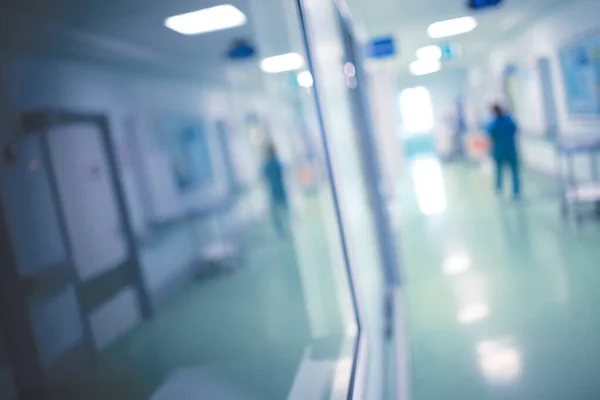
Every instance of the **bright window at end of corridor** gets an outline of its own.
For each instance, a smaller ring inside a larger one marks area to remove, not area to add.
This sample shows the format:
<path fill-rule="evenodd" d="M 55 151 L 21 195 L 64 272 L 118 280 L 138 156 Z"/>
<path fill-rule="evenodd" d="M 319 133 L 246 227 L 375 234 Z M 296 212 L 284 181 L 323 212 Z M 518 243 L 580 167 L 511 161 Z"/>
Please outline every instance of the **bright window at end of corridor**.
<path fill-rule="evenodd" d="M 411 134 L 430 133 L 434 125 L 433 108 L 430 94 L 427 88 L 420 86 L 421 87 L 408 88 L 403 90 L 400 95 L 400 109 L 403 126 L 403 130 L 405 134 Z"/>

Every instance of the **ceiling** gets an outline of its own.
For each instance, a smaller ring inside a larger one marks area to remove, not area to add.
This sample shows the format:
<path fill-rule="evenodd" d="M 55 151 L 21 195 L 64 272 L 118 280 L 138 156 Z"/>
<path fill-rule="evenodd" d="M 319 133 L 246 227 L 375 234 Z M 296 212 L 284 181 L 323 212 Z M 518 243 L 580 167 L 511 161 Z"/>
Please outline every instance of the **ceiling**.
<path fill-rule="evenodd" d="M 463 66 L 472 61 L 487 49 L 504 38 L 524 28 L 536 18 L 557 4 L 568 0 L 505 0 L 501 6 L 484 11 L 472 11 L 467 9 L 465 0 L 346 0 L 358 29 L 358 33 L 364 39 L 380 36 L 394 35 L 400 55 L 395 60 L 401 68 L 406 69 L 408 64 L 415 59 L 415 52 L 419 47 L 446 42 L 459 44 L 462 49 L 462 57 L 454 62 L 455 66 Z M 435 40 L 428 38 L 426 31 L 430 23 L 460 17 L 474 15 L 480 24 L 473 32 L 445 39 Z"/>
<path fill-rule="evenodd" d="M 276 3 L 280 0 L 265 0 L 259 7 L 248 0 L 227 0 L 248 16 L 248 23 L 243 26 L 222 31 L 192 36 L 181 35 L 164 27 L 162 22 L 170 16 L 222 4 L 223 0 L 97 0 L 91 1 L 69 0 L 1 0 L 0 5 L 0 49 L 32 52 L 65 57 L 80 57 L 96 61 L 115 62 L 133 67 L 157 70 L 178 75 L 224 77 L 224 64 L 228 62 L 224 54 L 233 40 L 243 38 L 255 42 L 255 30 L 253 25 L 257 17 L 269 19 L 261 14 L 277 12 L 277 7 L 267 7 L 268 2 Z M 282 43 L 270 43 L 271 47 L 286 47 L 286 35 L 281 33 L 272 37 Z M 285 31 L 285 22 L 280 17 L 270 24 L 271 29 Z M 250 63 L 254 70 L 258 70 L 256 63 Z"/>
<path fill-rule="evenodd" d="M 249 23 L 239 28 L 193 36 L 184 36 L 163 27 L 163 20 L 169 16 L 221 4 L 222 0 L 0 0 L 0 49 L 26 50 L 68 57 L 82 57 L 96 61 L 116 63 L 180 76 L 201 77 L 226 81 L 223 65 L 228 65 L 224 55 L 229 44 L 236 38 L 250 39 L 256 44 L 260 55 L 270 55 L 298 48 L 299 35 L 297 25 L 291 23 L 289 9 L 294 2 L 287 0 L 227 0 L 248 15 Z M 470 14 L 464 5 L 467 0 L 346 0 L 355 21 L 360 38 L 365 39 L 383 35 L 395 35 L 399 49 L 399 56 L 393 61 L 404 71 L 419 47 L 437 43 L 426 36 L 426 27 L 434 22 Z M 463 55 L 454 65 L 463 66 L 507 35 L 522 28 L 554 4 L 568 0 L 506 0 L 504 5 L 491 11 L 475 13 L 480 24 L 475 31 L 448 40 L 462 45 Z M 244 67 L 245 73 L 260 75 L 256 61 Z"/>

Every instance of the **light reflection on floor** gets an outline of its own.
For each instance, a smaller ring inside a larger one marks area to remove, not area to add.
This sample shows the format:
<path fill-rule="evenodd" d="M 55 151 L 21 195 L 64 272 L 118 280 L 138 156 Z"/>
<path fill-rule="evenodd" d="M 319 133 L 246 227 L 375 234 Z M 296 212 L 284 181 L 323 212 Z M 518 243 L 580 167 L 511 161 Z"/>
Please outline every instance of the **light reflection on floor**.
<path fill-rule="evenodd" d="M 556 182 L 524 171 L 524 181 L 531 201 L 519 204 L 499 201 L 494 195 L 492 178 L 481 171 L 466 165 L 448 164 L 441 168 L 435 159 L 419 159 L 411 165 L 409 178 L 402 187 L 401 249 L 406 273 L 407 323 L 411 357 L 411 398 L 418 400 L 450 398 L 468 400 L 494 399 L 553 400 L 598 398 L 600 383 L 597 378 L 600 323 L 594 306 L 600 293 L 597 289 L 600 228 L 592 221 L 580 227 L 566 223 L 559 215 L 559 199 L 550 197 L 557 192 Z"/>
<path fill-rule="evenodd" d="M 486 318 L 490 313 L 489 306 L 484 303 L 475 303 L 466 306 L 459 310 L 458 317 L 458 321 L 463 324 L 470 324 L 482 319 Z"/>
<path fill-rule="evenodd" d="M 470 269 L 471 265 L 471 259 L 468 253 L 464 252 L 458 252 L 450 255 L 444 260 L 443 269 L 444 274 L 448 276 L 457 276 L 462 274 L 466 272 Z"/>
<path fill-rule="evenodd" d="M 476 348 L 478 354 L 481 371 L 488 380 L 493 383 L 508 383 L 513 381 L 519 377 L 521 373 L 521 355 L 510 338 L 502 338 L 500 339 L 481 341 Z"/>
<path fill-rule="evenodd" d="M 446 209 L 447 203 L 442 172 L 439 161 L 433 157 L 423 157 L 413 160 L 410 167 L 413 182 L 415 195 L 420 209 L 423 214 L 429 216 L 443 213 Z"/>

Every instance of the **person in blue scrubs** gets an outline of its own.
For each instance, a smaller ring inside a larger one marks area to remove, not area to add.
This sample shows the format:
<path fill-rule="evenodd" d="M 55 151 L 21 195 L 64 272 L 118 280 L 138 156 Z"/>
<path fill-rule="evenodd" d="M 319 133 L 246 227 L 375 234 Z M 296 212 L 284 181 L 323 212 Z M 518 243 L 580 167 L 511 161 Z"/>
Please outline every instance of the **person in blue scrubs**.
<path fill-rule="evenodd" d="M 503 184 L 503 172 L 505 167 L 509 167 L 511 172 L 513 188 L 513 197 L 519 200 L 521 192 L 519 162 L 517 139 L 518 127 L 514 120 L 498 105 L 492 106 L 493 119 L 488 126 L 487 129 L 491 139 L 491 152 L 495 164 L 496 184 L 496 189 L 499 194 L 502 194 Z"/>
<path fill-rule="evenodd" d="M 272 217 L 275 228 L 278 234 L 282 236 L 286 234 L 285 224 L 288 218 L 288 197 L 284 182 L 284 169 L 282 164 L 277 155 L 274 145 L 269 145 L 266 150 L 266 157 L 263 169 L 263 174 L 267 183 L 270 197 L 270 204 Z"/>

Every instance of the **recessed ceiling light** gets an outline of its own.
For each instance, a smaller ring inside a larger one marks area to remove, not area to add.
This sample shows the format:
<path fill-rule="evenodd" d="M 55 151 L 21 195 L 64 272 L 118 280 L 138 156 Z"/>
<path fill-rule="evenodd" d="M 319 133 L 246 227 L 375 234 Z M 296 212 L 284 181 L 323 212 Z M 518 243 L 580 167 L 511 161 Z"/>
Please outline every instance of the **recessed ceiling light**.
<path fill-rule="evenodd" d="M 187 13 L 174 16 L 167 18 L 164 23 L 165 26 L 179 33 L 186 35 L 193 35 L 222 30 L 244 25 L 247 20 L 246 15 L 233 5 L 227 4 L 217 6 Z"/>
<path fill-rule="evenodd" d="M 469 32 L 473 30 L 477 27 L 477 20 L 473 17 L 463 17 L 460 18 L 437 22 L 430 25 L 427 30 L 429 37 L 434 38 L 442 38 L 461 34 Z"/>
<path fill-rule="evenodd" d="M 269 73 L 277 73 L 296 70 L 301 68 L 304 66 L 304 62 L 303 57 L 296 53 L 287 53 L 285 54 L 279 55 L 265 58 L 261 61 L 260 66 L 263 71 Z"/>
<path fill-rule="evenodd" d="M 417 60 L 440 60 L 442 57 L 442 49 L 438 46 L 435 45 L 423 47 L 417 50 L 416 54 Z"/>
<path fill-rule="evenodd" d="M 416 60 L 409 65 L 409 69 L 411 74 L 419 76 L 421 75 L 425 75 L 437 72 L 441 70 L 441 62 L 438 60 Z"/>
<path fill-rule="evenodd" d="M 305 88 L 309 88 L 313 86 L 314 82 L 312 75 L 309 71 L 301 71 L 297 76 L 297 81 L 298 85 Z"/>

